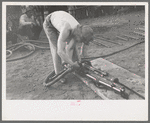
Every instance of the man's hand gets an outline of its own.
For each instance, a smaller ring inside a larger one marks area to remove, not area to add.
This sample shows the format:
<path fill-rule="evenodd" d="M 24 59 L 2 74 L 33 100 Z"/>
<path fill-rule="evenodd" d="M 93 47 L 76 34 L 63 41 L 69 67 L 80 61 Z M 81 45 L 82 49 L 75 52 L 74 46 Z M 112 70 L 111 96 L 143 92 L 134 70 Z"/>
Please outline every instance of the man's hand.
<path fill-rule="evenodd" d="M 80 67 L 80 66 L 78 62 L 76 60 L 76 63 L 75 61 L 73 65 L 72 63 L 72 67 L 75 69 L 81 68 Z"/>
<path fill-rule="evenodd" d="M 31 27 L 36 26 L 36 23 L 32 22 L 30 22 Z"/>

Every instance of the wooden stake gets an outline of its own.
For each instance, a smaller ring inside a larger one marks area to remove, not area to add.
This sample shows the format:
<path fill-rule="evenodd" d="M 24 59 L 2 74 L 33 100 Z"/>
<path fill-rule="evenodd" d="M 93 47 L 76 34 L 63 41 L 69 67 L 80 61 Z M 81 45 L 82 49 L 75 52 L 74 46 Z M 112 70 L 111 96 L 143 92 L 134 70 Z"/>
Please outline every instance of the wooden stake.
<path fill-rule="evenodd" d="M 133 31 L 135 32 L 133 33 L 144 36 L 146 35 L 143 33 Z"/>
<path fill-rule="evenodd" d="M 128 41 L 128 39 L 118 36 L 115 36 L 118 38 L 123 40 Z"/>

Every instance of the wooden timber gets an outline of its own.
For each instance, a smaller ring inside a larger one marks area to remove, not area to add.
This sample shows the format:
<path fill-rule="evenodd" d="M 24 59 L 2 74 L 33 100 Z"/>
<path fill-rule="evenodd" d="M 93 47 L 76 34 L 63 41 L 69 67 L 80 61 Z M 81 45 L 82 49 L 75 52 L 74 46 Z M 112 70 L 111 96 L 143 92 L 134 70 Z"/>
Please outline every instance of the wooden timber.
<path fill-rule="evenodd" d="M 138 37 L 134 37 L 130 35 L 123 34 L 123 36 L 125 36 L 131 38 L 138 40 L 139 38 Z"/>
<path fill-rule="evenodd" d="M 141 95 L 144 96 L 145 94 L 145 79 L 133 73 L 132 73 L 125 69 L 121 67 L 102 58 L 97 58 L 99 59 L 92 60 L 91 62 L 93 66 L 94 67 L 98 69 L 100 68 L 101 70 L 106 71 L 108 72 L 110 77 L 112 76 L 119 79 L 120 82 L 125 85 L 137 92 Z M 96 87 L 92 81 L 85 77 L 83 77 L 76 73 L 73 74 L 75 75 L 90 88 L 98 95 L 103 99 L 106 100 L 126 100 L 118 94 L 116 94 L 113 90 L 102 88 L 100 88 Z M 127 100 L 142 100 L 142 98 L 137 95 L 136 94 L 131 92 L 130 90 L 126 89 L 126 91 L 129 95 L 129 99 Z"/>
<path fill-rule="evenodd" d="M 145 34 L 143 33 L 133 31 L 135 32 L 133 33 L 143 36 L 145 36 Z"/>
<path fill-rule="evenodd" d="M 118 38 L 122 40 L 128 41 L 129 40 L 120 36 L 115 36 Z"/>

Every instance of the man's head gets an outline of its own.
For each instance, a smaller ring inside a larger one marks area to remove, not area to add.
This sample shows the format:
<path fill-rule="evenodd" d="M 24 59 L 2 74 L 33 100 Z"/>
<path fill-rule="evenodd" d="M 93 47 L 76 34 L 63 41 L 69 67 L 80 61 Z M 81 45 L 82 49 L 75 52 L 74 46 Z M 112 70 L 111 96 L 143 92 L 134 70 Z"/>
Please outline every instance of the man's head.
<path fill-rule="evenodd" d="M 27 5 L 28 6 L 23 6 L 22 8 L 22 12 L 28 16 L 29 17 L 31 17 L 33 14 L 33 6 Z"/>
<path fill-rule="evenodd" d="M 80 25 L 76 25 L 78 26 L 74 29 L 73 33 L 74 37 L 77 42 L 82 42 L 87 45 L 89 44 L 89 42 L 93 40 L 93 31 L 91 27 L 84 25 L 85 26 Z"/>

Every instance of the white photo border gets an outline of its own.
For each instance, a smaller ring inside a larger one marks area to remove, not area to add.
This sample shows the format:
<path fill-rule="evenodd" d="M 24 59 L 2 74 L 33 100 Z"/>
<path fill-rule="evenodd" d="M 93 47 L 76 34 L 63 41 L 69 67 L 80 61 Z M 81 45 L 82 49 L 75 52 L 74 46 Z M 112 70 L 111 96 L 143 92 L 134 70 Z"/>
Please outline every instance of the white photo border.
<path fill-rule="evenodd" d="M 13 120 L 37 120 L 35 121 L 42 120 L 53 121 L 66 120 L 64 121 L 72 120 L 77 121 L 75 120 L 82 121 L 117 121 L 147 121 L 148 119 L 148 64 L 148 29 L 148 14 L 149 16 L 148 9 L 148 2 L 2 2 L 2 57 L 2 120 L 8 120 L 6 121 Z M 119 100 L 111 100 L 105 101 L 107 100 L 81 100 L 80 106 L 72 106 L 69 104 L 73 101 L 71 100 L 27 100 L 6 100 L 6 41 L 6 6 L 9 5 L 128 5 L 126 6 L 135 5 L 144 5 L 145 7 L 145 66 L 146 64 L 145 71 L 145 100 L 136 100 L 128 101 L 130 100 L 125 101 Z"/>

